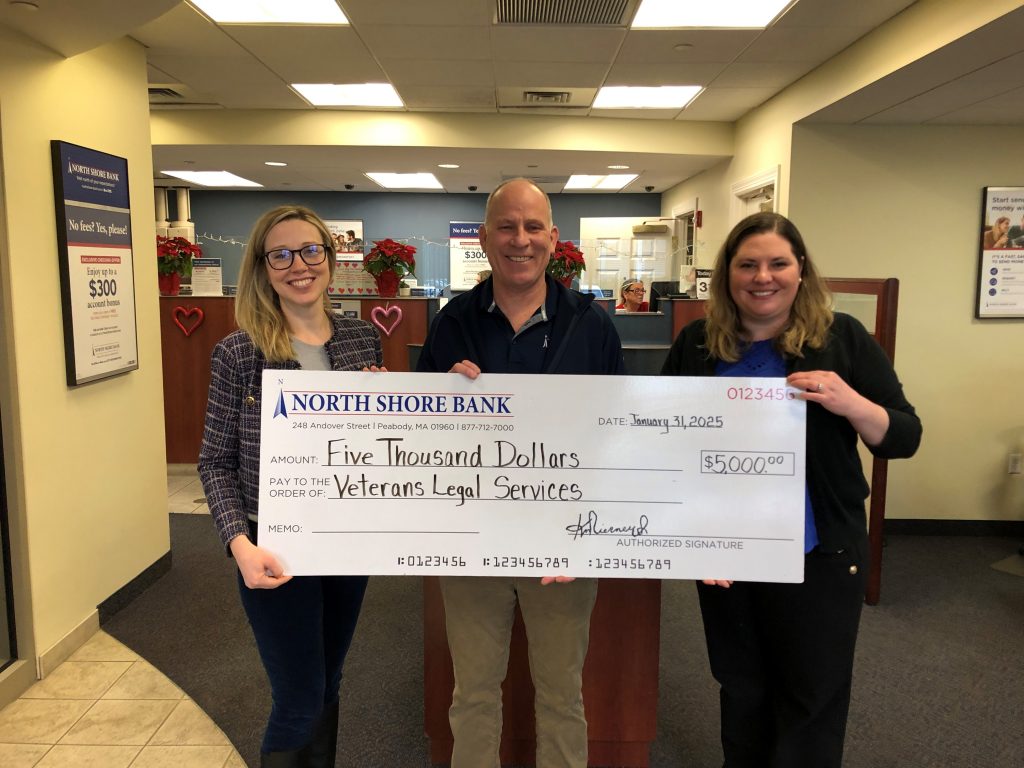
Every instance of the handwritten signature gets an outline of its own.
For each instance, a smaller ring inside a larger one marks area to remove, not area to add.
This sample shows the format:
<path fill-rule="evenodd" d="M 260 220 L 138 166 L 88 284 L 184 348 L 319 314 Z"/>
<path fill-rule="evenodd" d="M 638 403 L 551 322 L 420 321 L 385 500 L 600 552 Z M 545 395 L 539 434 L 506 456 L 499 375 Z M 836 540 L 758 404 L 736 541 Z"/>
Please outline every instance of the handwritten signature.
<path fill-rule="evenodd" d="M 589 535 L 625 534 L 632 536 L 639 536 L 648 533 L 648 519 L 646 515 L 641 515 L 636 525 L 616 525 L 600 526 L 597 511 L 590 510 L 585 519 L 582 513 L 578 516 L 577 522 L 566 527 L 566 531 L 571 534 L 573 540 Z"/>

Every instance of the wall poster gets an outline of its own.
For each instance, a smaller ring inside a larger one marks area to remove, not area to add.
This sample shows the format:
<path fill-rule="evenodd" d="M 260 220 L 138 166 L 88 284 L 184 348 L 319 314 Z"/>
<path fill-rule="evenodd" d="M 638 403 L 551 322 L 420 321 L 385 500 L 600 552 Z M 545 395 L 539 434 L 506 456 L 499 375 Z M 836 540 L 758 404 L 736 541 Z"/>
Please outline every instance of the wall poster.
<path fill-rule="evenodd" d="M 450 266 L 450 282 L 452 290 L 470 290 L 477 284 L 481 270 L 489 270 L 489 264 L 481 246 L 478 233 L 481 222 L 450 222 L 449 250 Z"/>
<path fill-rule="evenodd" d="M 325 223 L 332 236 L 334 246 L 339 259 L 354 258 L 357 254 L 359 259 L 364 255 L 363 224 L 362 220 L 326 220 Z"/>
<path fill-rule="evenodd" d="M 1024 318 L 1024 187 L 985 187 L 983 197 L 982 224 L 980 233 L 978 283 L 976 298 L 976 317 L 980 319 L 1005 318 Z"/>
<path fill-rule="evenodd" d="M 128 172 L 126 159 L 54 139 L 51 146 L 55 195 L 56 229 L 59 255 L 67 382 L 70 387 L 79 385 L 138 369 L 138 358 Z"/>

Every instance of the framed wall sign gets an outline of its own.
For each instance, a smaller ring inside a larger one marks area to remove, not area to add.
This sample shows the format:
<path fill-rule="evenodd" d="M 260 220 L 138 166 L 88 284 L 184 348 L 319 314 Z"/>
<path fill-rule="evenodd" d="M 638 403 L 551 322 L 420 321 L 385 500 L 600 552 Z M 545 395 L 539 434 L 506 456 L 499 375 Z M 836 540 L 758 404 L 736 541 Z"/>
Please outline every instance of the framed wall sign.
<path fill-rule="evenodd" d="M 976 317 L 980 319 L 1005 318 L 1024 318 L 1024 187 L 985 187 L 983 196 L 982 223 L 980 232 L 978 282 L 976 296 Z"/>
<path fill-rule="evenodd" d="M 489 264 L 481 246 L 478 233 L 481 222 L 450 222 L 449 251 L 451 288 L 455 290 L 470 290 L 477 284 L 481 271 L 489 269 Z"/>
<path fill-rule="evenodd" d="M 54 139 L 51 146 L 55 195 L 56 229 L 59 255 L 67 383 L 76 386 L 137 369 L 138 357 L 128 171 L 126 159 Z"/>
<path fill-rule="evenodd" d="M 334 241 L 334 245 L 338 259 L 351 258 L 361 258 L 364 252 L 363 227 L 363 220 L 328 220 L 324 221 Z"/>

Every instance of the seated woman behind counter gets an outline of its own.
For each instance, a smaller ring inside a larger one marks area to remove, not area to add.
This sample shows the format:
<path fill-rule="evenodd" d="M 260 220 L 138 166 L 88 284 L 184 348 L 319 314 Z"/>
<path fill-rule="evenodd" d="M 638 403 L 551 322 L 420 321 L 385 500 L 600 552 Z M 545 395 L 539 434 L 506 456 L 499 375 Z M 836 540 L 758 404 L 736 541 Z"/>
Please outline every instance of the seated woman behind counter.
<path fill-rule="evenodd" d="M 621 302 L 615 306 L 615 310 L 620 310 L 628 312 L 649 312 L 650 310 L 648 302 L 644 300 L 646 291 L 642 282 L 638 280 L 628 279 L 622 283 L 620 290 Z"/>

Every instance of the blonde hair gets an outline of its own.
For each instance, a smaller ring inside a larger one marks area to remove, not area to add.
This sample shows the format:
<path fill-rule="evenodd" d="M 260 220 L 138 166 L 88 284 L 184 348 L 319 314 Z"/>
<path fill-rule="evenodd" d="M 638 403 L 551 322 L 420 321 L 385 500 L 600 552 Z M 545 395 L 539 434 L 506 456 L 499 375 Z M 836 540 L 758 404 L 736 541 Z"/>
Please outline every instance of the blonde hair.
<path fill-rule="evenodd" d="M 791 221 L 778 213 L 757 213 L 743 219 L 731 231 L 717 256 L 709 288 L 709 297 L 707 306 L 706 341 L 708 350 L 712 357 L 729 362 L 738 361 L 747 342 L 741 337 L 742 323 L 729 289 L 729 273 L 731 263 L 742 243 L 751 236 L 768 233 L 777 234 L 788 242 L 800 265 L 802 278 L 786 324 L 774 340 L 774 347 L 785 357 L 803 357 L 804 346 L 819 350 L 825 344 L 833 318 L 831 294 L 810 258 L 802 237 Z"/>
<path fill-rule="evenodd" d="M 264 245 L 269 231 L 280 222 L 296 219 L 312 224 L 321 234 L 322 242 L 326 249 L 329 275 L 332 279 L 335 269 L 335 246 L 331 234 L 319 216 L 309 208 L 297 205 L 283 205 L 267 211 L 256 221 L 247 243 L 239 273 L 237 295 L 235 301 L 235 317 L 237 325 L 248 334 L 269 362 L 282 362 L 296 358 L 285 319 L 281 310 L 279 297 L 270 283 L 264 257 Z M 326 290 L 323 299 L 325 313 L 330 314 L 330 303 Z"/>
<path fill-rule="evenodd" d="M 643 281 L 636 279 L 625 279 L 620 287 L 620 297 L 624 302 L 626 298 L 626 293 L 630 290 L 633 285 L 643 285 Z"/>

